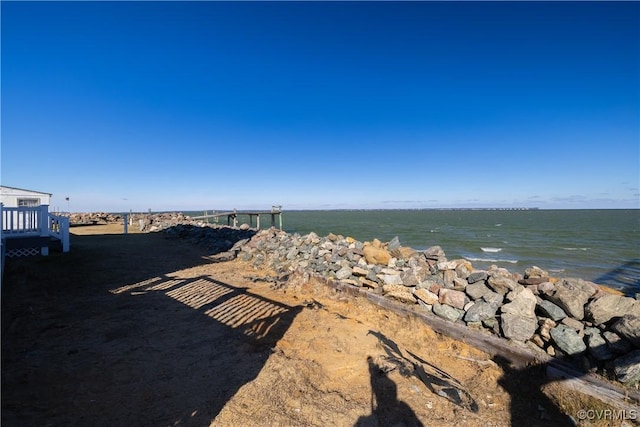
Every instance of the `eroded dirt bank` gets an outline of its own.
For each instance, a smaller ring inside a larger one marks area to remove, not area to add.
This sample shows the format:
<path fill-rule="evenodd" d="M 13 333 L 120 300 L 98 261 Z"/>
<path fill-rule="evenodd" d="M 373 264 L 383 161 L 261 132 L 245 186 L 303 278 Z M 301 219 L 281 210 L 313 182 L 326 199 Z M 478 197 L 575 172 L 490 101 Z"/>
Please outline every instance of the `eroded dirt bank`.
<path fill-rule="evenodd" d="M 8 261 L 2 286 L 2 426 L 67 426 L 272 425 L 327 426 L 447 425 L 490 426 L 527 425 L 570 425 L 580 409 L 607 408 L 604 404 L 546 382 L 539 368 L 516 369 L 469 346 L 440 335 L 414 320 L 404 318 L 357 299 L 348 298 L 315 282 L 281 284 L 269 270 L 257 270 L 238 260 L 213 264 L 204 250 L 179 240 L 168 240 L 161 234 L 108 234 L 120 230 L 108 225 L 73 228 L 72 253 L 47 257 Z M 621 421 L 601 421 L 583 425 L 621 425 Z"/>

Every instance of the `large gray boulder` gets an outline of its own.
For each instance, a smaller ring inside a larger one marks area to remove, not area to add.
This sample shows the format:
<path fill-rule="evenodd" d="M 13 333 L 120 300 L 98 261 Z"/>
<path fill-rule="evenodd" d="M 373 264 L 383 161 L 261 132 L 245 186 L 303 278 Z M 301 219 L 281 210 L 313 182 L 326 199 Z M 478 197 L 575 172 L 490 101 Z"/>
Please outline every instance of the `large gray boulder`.
<path fill-rule="evenodd" d="M 596 292 L 596 285 L 590 282 L 585 281 L 581 279 L 571 278 L 566 278 L 555 284 L 555 291 L 547 297 L 550 301 L 558 305 L 571 316 L 579 320 L 583 320 L 585 313 L 584 307 L 588 301 Z"/>
<path fill-rule="evenodd" d="M 507 299 L 512 301 L 503 305 L 500 312 L 504 313 L 517 314 L 524 317 L 536 318 L 535 314 L 535 310 L 537 299 L 531 290 L 526 288 L 520 287 L 518 290 L 511 292 L 507 295 Z"/>
<path fill-rule="evenodd" d="M 609 347 L 597 328 L 587 328 L 590 329 L 584 333 L 587 337 L 588 352 L 597 360 L 601 361 L 613 359 L 616 355 Z"/>
<path fill-rule="evenodd" d="M 627 339 L 631 344 L 637 348 L 640 348 L 640 317 L 628 314 L 627 314 L 615 323 L 612 325 L 611 329 L 619 335 Z"/>
<path fill-rule="evenodd" d="M 412 267 L 414 268 L 409 268 L 401 272 L 400 276 L 404 285 L 410 287 L 414 287 L 423 281 L 426 277 L 425 272 L 429 271 L 421 267 Z"/>
<path fill-rule="evenodd" d="M 477 322 L 484 321 L 495 316 L 497 309 L 495 306 L 483 301 L 477 301 L 468 309 L 465 315 L 463 320 L 466 322 Z"/>
<path fill-rule="evenodd" d="M 623 338 L 615 332 L 609 331 L 604 331 L 602 334 L 607 343 L 608 347 L 614 352 L 620 354 L 624 354 L 630 352 L 633 348 L 632 344 L 627 340 Z"/>
<path fill-rule="evenodd" d="M 524 273 L 524 277 L 525 279 L 534 278 L 549 278 L 549 273 L 546 271 L 536 266 L 531 266 L 533 267 L 526 268 Z"/>
<path fill-rule="evenodd" d="M 501 325 L 504 337 L 519 341 L 525 341 L 531 338 L 537 329 L 537 319 L 535 315 L 536 298 L 532 291 L 528 289 L 520 287 L 519 289 L 508 294 L 508 298 L 511 302 L 503 305 L 501 308 Z"/>
<path fill-rule="evenodd" d="M 454 322 L 462 317 L 464 311 L 455 308 L 449 305 L 436 303 L 434 304 L 432 309 L 434 313 L 438 316 L 450 321 Z"/>
<path fill-rule="evenodd" d="M 584 352 L 587 348 L 583 340 L 574 329 L 562 324 L 561 324 L 550 330 L 551 337 L 558 347 L 564 352 L 570 355 L 578 354 Z"/>
<path fill-rule="evenodd" d="M 488 275 L 486 271 L 475 271 L 470 273 L 468 277 L 466 278 L 469 284 L 473 284 L 479 282 L 484 282 L 488 277 Z"/>
<path fill-rule="evenodd" d="M 352 269 L 348 267 L 343 267 L 335 273 L 337 279 L 341 280 L 349 278 L 353 273 Z"/>
<path fill-rule="evenodd" d="M 401 276 L 397 274 L 381 274 L 377 277 L 386 285 L 403 285 L 403 282 Z"/>
<path fill-rule="evenodd" d="M 493 275 L 488 278 L 487 283 L 489 287 L 499 294 L 504 295 L 513 290 L 518 286 L 517 282 L 508 277 L 499 275 Z"/>
<path fill-rule="evenodd" d="M 431 247 L 427 249 L 423 252 L 426 259 L 438 261 L 446 260 L 445 253 L 442 249 L 441 247 L 436 245 Z"/>
<path fill-rule="evenodd" d="M 504 337 L 523 342 L 533 337 L 537 327 L 537 322 L 535 318 L 524 317 L 516 314 L 505 313 L 501 315 L 501 327 Z"/>
<path fill-rule="evenodd" d="M 561 320 L 567 316 L 563 309 L 558 306 L 550 301 L 546 300 L 542 300 L 539 305 L 540 312 L 545 316 L 557 322 Z"/>
<path fill-rule="evenodd" d="M 438 295 L 426 289 L 416 289 L 413 294 L 414 296 L 426 304 L 431 305 L 433 305 L 439 302 L 439 298 Z"/>
<path fill-rule="evenodd" d="M 483 300 L 496 307 L 499 307 L 502 303 L 504 299 L 503 295 L 500 294 L 496 292 L 490 291 L 485 294 L 482 297 Z"/>
<path fill-rule="evenodd" d="M 597 325 L 608 322 L 610 320 L 615 317 L 621 317 L 628 314 L 635 315 L 640 317 L 640 301 L 632 298 L 619 295 L 606 294 L 592 301 L 588 304 L 585 310 L 587 315 L 587 318 Z"/>
<path fill-rule="evenodd" d="M 439 302 L 453 307 L 459 309 L 463 309 L 467 301 L 465 292 L 449 289 L 444 288 L 439 291 Z"/>
<path fill-rule="evenodd" d="M 471 298 L 471 299 L 476 300 L 482 298 L 483 296 L 491 291 L 483 282 L 479 281 L 470 284 L 466 286 L 465 291 Z"/>
<path fill-rule="evenodd" d="M 630 385 L 640 383 L 640 350 L 636 350 L 626 355 L 618 358 L 613 361 L 613 366 L 616 377 L 620 382 Z"/>

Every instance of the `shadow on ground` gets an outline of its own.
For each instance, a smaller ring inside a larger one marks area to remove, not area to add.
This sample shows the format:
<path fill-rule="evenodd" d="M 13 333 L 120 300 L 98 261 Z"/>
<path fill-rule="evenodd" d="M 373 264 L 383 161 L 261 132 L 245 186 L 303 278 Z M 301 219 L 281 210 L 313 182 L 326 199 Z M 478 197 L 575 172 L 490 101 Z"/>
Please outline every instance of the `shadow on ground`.
<path fill-rule="evenodd" d="M 239 388 L 256 377 L 271 353 L 271 349 L 287 330 L 300 309 L 255 295 L 243 288 L 202 275 L 173 272 L 204 264 L 213 254 L 201 247 L 177 240 L 167 240 L 162 233 L 147 234 L 72 236 L 72 253 L 12 260 L 7 263 L 2 288 L 2 426 L 65 425 L 124 426 L 208 425 Z"/>
<path fill-rule="evenodd" d="M 370 357 L 367 358 L 372 391 L 371 406 L 372 413 L 368 416 L 357 420 L 355 427 L 403 425 L 413 427 L 420 427 L 424 425 L 417 417 L 415 413 L 407 403 L 397 400 L 397 385 L 388 377 L 388 372 L 397 369 L 402 376 L 407 377 L 415 376 L 433 393 L 450 401 L 460 408 L 474 413 L 478 413 L 478 406 L 472 396 L 458 380 L 438 367 L 407 350 L 402 351 L 396 343 L 381 332 L 369 330 L 369 334 L 376 337 L 385 353 L 381 358 L 374 359 Z"/>
<path fill-rule="evenodd" d="M 543 386 L 551 381 L 546 372 L 547 368 L 546 364 L 518 367 L 513 366 L 509 360 L 496 354 L 492 359 L 503 369 L 504 374 L 497 382 L 511 395 L 511 425 L 519 425 L 538 426 L 542 427 L 555 426 L 561 427 L 575 425 L 574 421 L 567 415 L 543 392 Z M 577 378 L 585 374 L 576 371 L 574 378 Z"/>

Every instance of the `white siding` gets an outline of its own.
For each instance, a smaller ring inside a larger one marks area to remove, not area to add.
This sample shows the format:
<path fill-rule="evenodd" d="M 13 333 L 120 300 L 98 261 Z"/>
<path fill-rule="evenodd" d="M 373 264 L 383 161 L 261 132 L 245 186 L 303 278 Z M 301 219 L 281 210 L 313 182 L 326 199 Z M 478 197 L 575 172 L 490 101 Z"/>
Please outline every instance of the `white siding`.
<path fill-rule="evenodd" d="M 0 186 L 0 202 L 6 207 L 33 206 L 46 205 L 50 205 L 51 194 L 35 191 L 10 187 Z"/>

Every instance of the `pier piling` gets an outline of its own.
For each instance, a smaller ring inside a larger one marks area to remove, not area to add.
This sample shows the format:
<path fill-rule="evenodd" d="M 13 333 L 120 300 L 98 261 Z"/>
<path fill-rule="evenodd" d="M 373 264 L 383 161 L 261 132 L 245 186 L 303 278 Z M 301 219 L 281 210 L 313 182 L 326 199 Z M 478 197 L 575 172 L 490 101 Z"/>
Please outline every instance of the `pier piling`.
<path fill-rule="evenodd" d="M 259 230 L 261 225 L 260 219 L 260 215 L 271 215 L 271 226 L 274 227 L 276 223 L 276 216 L 278 220 L 279 229 L 282 229 L 282 207 L 273 205 L 270 211 L 241 211 L 235 210 L 227 212 L 218 212 L 214 211 L 210 215 L 206 210 L 203 216 L 190 217 L 195 220 L 206 220 L 207 222 L 212 218 L 217 224 L 219 217 L 227 217 L 227 225 L 229 226 L 238 227 L 238 216 L 245 215 L 249 217 L 248 222 L 250 227 L 254 227 L 254 216 L 255 218 L 255 225 Z"/>

